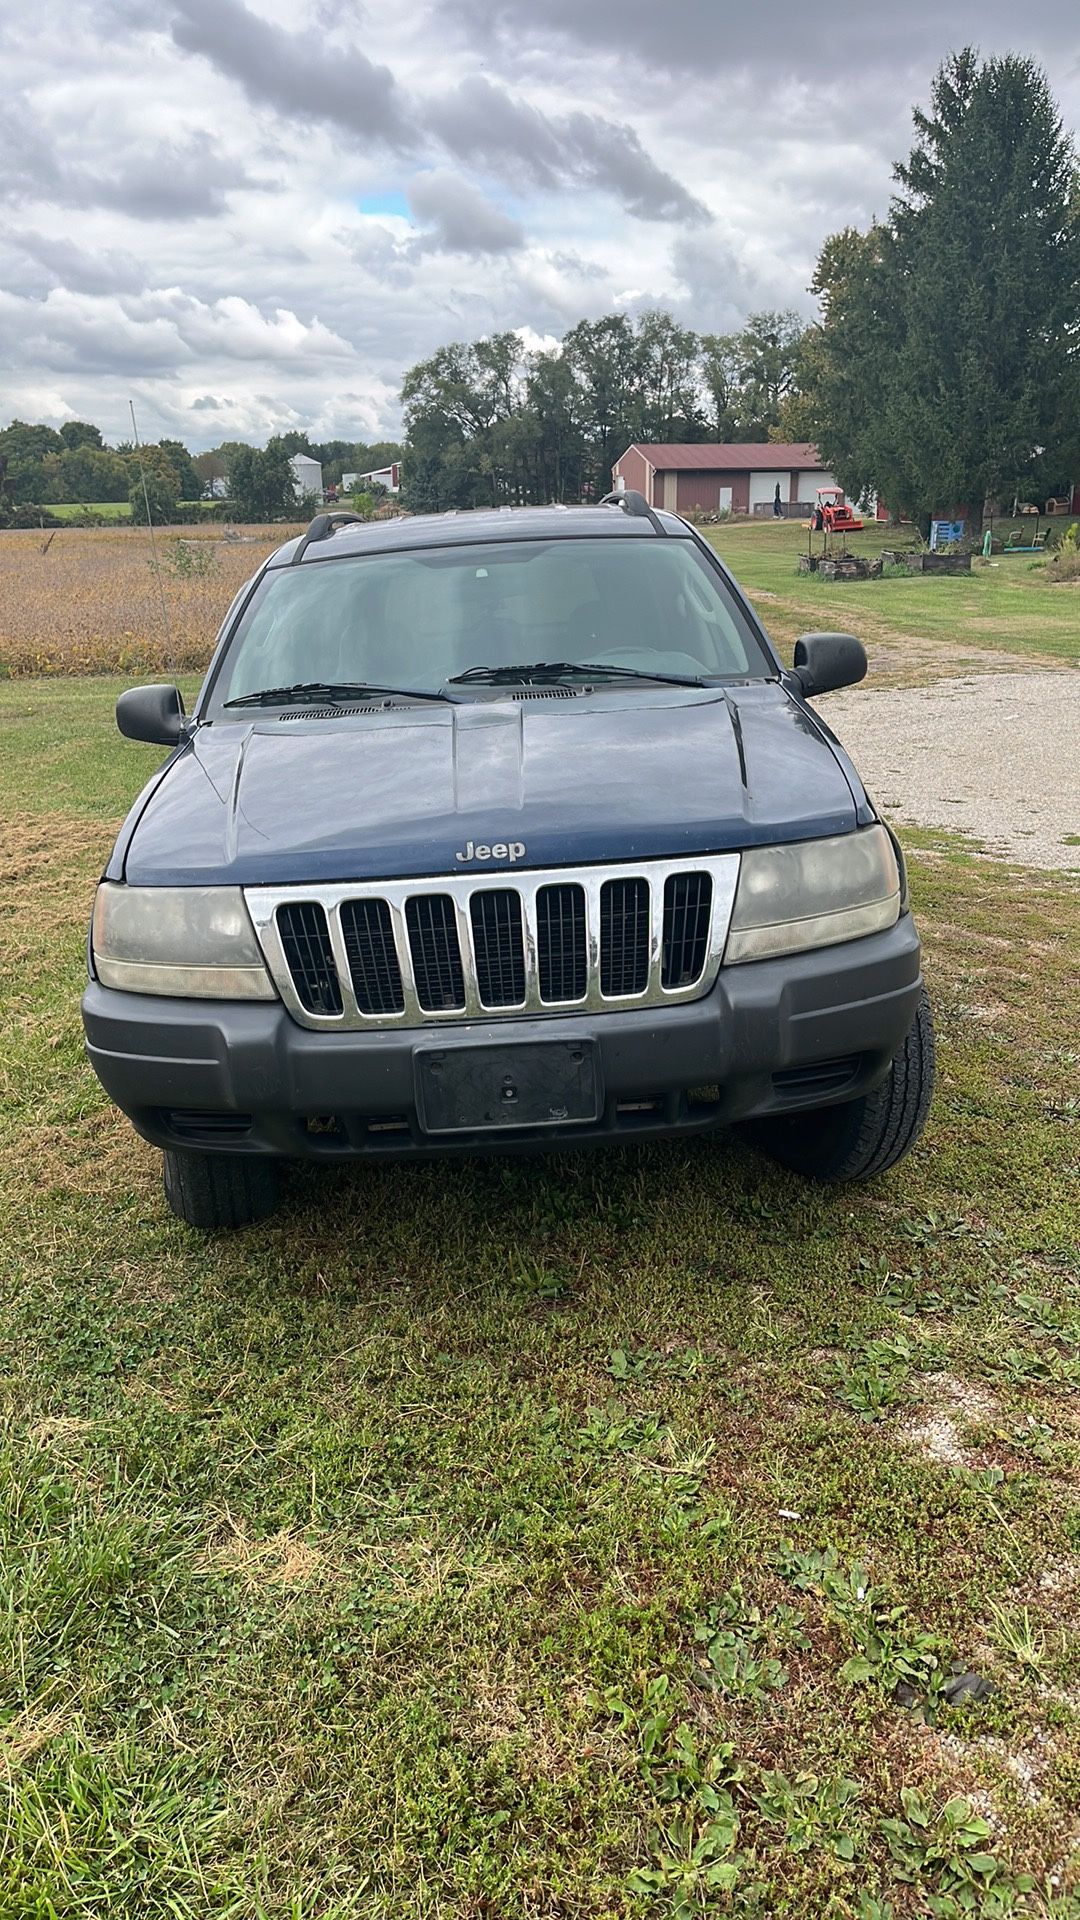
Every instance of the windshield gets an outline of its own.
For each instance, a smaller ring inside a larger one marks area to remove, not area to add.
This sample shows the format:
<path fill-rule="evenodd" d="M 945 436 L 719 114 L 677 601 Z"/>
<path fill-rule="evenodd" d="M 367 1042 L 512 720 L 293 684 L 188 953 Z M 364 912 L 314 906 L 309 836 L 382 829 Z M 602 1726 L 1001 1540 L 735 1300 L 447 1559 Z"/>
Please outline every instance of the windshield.
<path fill-rule="evenodd" d="M 770 676 L 775 671 L 723 579 L 690 539 L 600 539 L 504 542 L 335 559 L 269 571 L 249 602 L 213 690 L 213 708 L 263 690 L 316 682 L 348 682 L 436 691 L 468 670 L 550 662 L 596 666 L 611 685 L 611 670 L 716 679 Z"/>

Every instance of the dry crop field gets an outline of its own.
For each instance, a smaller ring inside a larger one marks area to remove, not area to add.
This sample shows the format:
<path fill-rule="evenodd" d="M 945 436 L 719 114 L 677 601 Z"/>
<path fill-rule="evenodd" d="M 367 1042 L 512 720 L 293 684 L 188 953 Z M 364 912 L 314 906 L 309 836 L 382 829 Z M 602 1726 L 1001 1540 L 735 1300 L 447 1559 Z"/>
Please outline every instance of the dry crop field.
<path fill-rule="evenodd" d="M 160 597 L 147 532 L 129 528 L 7 532 L 0 536 L 0 675 L 135 673 L 199 669 L 205 665 L 218 626 L 233 597 L 271 551 L 297 529 L 281 526 L 232 529 L 215 526 L 160 529 L 156 535 L 160 577 L 168 613 L 169 639 L 165 635 Z"/>
<path fill-rule="evenodd" d="M 216 631 L 237 589 L 274 548 L 299 528 L 281 525 L 232 529 L 217 525 L 158 529 L 157 547 L 171 638 L 167 644 L 147 532 L 127 527 L 0 533 L 0 677 L 105 673 L 138 674 L 202 670 L 208 660 Z M 808 536 L 800 522 L 768 523 L 711 528 L 709 538 L 754 599 L 775 640 L 784 648 L 803 630 L 851 626 L 869 644 L 874 685 L 913 684 L 974 667 L 1013 670 L 1022 663 L 1052 666 L 1074 662 L 1078 654 L 1075 586 L 1056 585 L 1044 559 L 980 561 L 966 579 L 942 580 L 919 576 L 838 587 L 794 571 Z M 885 535 L 873 528 L 859 538 L 860 551 L 879 548 Z"/>

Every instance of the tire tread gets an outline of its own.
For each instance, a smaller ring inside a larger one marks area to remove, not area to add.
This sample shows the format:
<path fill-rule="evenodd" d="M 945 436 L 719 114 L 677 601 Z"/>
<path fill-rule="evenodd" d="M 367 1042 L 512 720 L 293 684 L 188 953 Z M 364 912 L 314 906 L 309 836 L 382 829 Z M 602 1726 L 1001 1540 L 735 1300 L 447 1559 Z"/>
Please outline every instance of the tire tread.
<path fill-rule="evenodd" d="M 279 1194 L 279 1169 L 272 1160 L 254 1156 L 164 1150 L 163 1182 L 166 1201 L 174 1214 L 190 1226 L 205 1231 L 229 1230 L 256 1223 L 274 1210 Z"/>
<path fill-rule="evenodd" d="M 914 1020 L 881 1085 L 859 1098 L 834 1109 L 812 1110 L 803 1115 L 764 1120 L 753 1125 L 751 1137 L 767 1154 L 807 1176 L 832 1185 L 871 1179 L 893 1167 L 912 1147 L 923 1131 L 931 1102 L 935 1076 L 934 1031 L 928 996 L 923 988 Z"/>

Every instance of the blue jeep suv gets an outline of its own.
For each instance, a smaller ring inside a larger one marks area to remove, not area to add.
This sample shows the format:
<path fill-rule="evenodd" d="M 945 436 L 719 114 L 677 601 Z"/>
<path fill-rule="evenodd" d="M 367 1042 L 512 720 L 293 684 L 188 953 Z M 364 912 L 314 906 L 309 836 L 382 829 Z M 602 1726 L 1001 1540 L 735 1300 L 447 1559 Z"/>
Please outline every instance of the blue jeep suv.
<path fill-rule="evenodd" d="M 360 524 L 352 514 L 323 513 L 268 560 L 229 610 L 192 717 L 171 685 L 131 689 L 116 707 L 122 733 L 173 749 L 127 817 L 96 895 L 83 1011 L 89 1056 L 106 1091 L 164 1156 L 165 1196 L 180 1218 L 209 1230 L 254 1221 L 274 1206 L 282 1163 L 573 1146 L 742 1125 L 756 1144 L 802 1174 L 833 1182 L 869 1177 L 894 1164 L 922 1131 L 933 1083 L 933 1036 L 899 846 L 809 697 L 863 677 L 863 647 L 847 634 L 807 634 L 785 670 L 738 585 L 693 527 L 628 492 L 593 506 L 482 511 Z"/>

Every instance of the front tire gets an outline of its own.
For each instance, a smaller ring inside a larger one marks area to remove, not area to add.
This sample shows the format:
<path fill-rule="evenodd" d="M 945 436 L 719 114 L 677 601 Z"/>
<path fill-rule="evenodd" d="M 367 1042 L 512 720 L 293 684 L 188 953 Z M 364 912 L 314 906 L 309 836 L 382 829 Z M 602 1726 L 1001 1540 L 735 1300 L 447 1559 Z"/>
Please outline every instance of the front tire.
<path fill-rule="evenodd" d="M 278 1202 L 280 1183 L 279 1167 L 273 1159 L 253 1156 L 165 1150 L 164 1154 L 163 1179 L 165 1198 L 173 1214 L 190 1226 L 205 1231 L 223 1231 L 252 1224 L 272 1213 Z"/>
<path fill-rule="evenodd" d="M 934 1031 L 928 996 L 923 988 L 914 1020 L 882 1083 L 867 1094 L 843 1104 L 790 1115 L 779 1115 L 750 1123 L 746 1133 L 752 1143 L 774 1160 L 809 1178 L 832 1185 L 868 1180 L 894 1166 L 913 1146 L 923 1131 L 931 1102 L 935 1075 Z"/>

